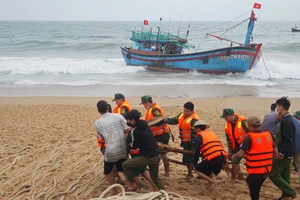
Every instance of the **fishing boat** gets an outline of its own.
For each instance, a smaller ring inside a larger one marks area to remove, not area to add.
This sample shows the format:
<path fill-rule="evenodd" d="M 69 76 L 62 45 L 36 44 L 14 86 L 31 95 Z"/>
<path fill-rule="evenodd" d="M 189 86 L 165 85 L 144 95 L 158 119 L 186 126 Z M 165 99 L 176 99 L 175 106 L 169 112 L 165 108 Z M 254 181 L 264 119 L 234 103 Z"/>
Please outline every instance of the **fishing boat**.
<path fill-rule="evenodd" d="M 300 27 L 294 26 L 296 27 L 291 28 L 292 30 L 292 32 L 300 32 Z"/>
<path fill-rule="evenodd" d="M 127 65 L 140 66 L 146 66 L 147 69 L 159 71 L 185 72 L 188 71 L 196 71 L 201 73 L 212 74 L 241 73 L 245 72 L 254 68 L 259 61 L 261 54 L 262 43 L 255 44 L 250 42 L 254 26 L 256 19 L 254 11 L 252 9 L 250 17 L 245 21 L 249 21 L 247 33 L 244 43 L 241 43 L 230 40 L 211 34 L 206 34 L 221 40 L 227 41 L 231 44 L 227 47 L 216 49 L 199 52 L 188 53 L 184 53 L 185 49 L 193 48 L 193 46 L 188 45 L 187 37 L 190 31 L 187 31 L 186 37 L 181 37 L 168 33 L 160 33 L 160 28 L 158 27 L 158 33 L 152 33 L 152 28 L 148 32 L 138 31 L 131 31 L 132 35 L 130 39 L 134 42 L 131 47 L 121 47 L 121 52 Z"/>

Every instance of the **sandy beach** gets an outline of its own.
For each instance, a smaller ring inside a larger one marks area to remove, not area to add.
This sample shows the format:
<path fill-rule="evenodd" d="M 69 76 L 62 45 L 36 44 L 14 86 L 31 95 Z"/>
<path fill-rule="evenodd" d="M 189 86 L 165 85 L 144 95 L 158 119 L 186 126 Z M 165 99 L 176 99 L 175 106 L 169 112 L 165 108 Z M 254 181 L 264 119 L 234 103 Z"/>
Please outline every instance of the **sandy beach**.
<path fill-rule="evenodd" d="M 88 199 L 98 197 L 108 186 L 107 180 L 103 180 L 103 158 L 97 145 L 94 122 L 99 115 L 96 108 L 96 103 L 102 99 L 109 101 L 114 109 L 115 105 L 111 97 L 47 97 L 0 97 L 0 199 L 64 199 Z M 262 117 L 269 112 L 270 105 L 278 98 L 243 97 L 187 98 L 153 98 L 161 106 L 167 116 L 171 117 L 175 116 L 181 112 L 186 101 L 191 101 L 195 104 L 197 115 L 211 125 L 210 129 L 217 133 L 225 145 L 224 120 L 219 117 L 223 108 L 230 107 L 240 114 L 246 117 L 254 114 Z M 192 180 L 185 180 L 186 167 L 171 163 L 171 177 L 163 177 L 163 167 L 161 162 L 160 176 L 168 192 L 172 192 L 202 200 L 237 199 L 250 199 L 245 181 L 240 180 L 233 184 L 227 174 L 223 170 L 218 177 L 214 189 L 210 192 L 206 191 L 207 181 L 196 178 L 196 173 Z M 261 199 L 273 199 L 280 196 L 281 192 L 268 178 L 261 189 Z M 139 105 L 140 101 L 139 97 L 126 98 L 133 107 L 145 113 L 143 106 Z M 300 98 L 291 98 L 291 114 L 300 109 Z M 170 141 L 170 146 L 179 147 L 178 130 L 177 126 L 170 126 L 175 137 L 175 142 Z M 295 188 L 299 188 L 297 173 L 291 167 L 291 185 Z M 169 153 L 170 158 L 181 161 L 182 154 Z M 151 187 L 146 181 L 142 191 L 151 191 Z M 297 196 L 300 197 L 300 190 L 297 189 Z M 245 165 L 242 170 L 245 171 Z"/>

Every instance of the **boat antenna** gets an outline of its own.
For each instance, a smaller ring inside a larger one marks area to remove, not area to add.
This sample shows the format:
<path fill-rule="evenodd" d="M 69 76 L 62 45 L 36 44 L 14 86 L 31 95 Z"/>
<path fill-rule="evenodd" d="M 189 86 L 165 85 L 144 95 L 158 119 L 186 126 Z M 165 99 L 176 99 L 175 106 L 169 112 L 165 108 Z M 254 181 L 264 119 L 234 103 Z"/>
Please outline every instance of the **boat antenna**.
<path fill-rule="evenodd" d="M 182 16 L 181 14 L 180 21 L 178 27 L 177 37 L 178 35 L 179 37 L 179 32 L 181 24 Z"/>
<path fill-rule="evenodd" d="M 185 38 L 186 40 L 189 34 L 189 31 L 192 19 L 191 19 L 189 24 L 188 27 L 187 33 Z"/>
<path fill-rule="evenodd" d="M 170 8 L 170 12 L 169 21 L 168 34 L 170 31 L 171 17 L 172 9 L 172 1 L 174 0 L 170 0 L 170 5 L 171 3 Z"/>

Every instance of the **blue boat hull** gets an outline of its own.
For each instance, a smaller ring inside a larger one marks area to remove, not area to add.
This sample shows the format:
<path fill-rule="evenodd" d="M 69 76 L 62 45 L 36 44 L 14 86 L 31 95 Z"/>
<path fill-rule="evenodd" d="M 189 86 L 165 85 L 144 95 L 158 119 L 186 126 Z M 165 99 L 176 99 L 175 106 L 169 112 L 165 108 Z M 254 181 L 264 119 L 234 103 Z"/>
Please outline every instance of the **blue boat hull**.
<path fill-rule="evenodd" d="M 255 47 L 233 47 L 225 48 L 202 52 L 198 52 L 189 54 L 159 55 L 148 54 L 144 51 L 135 50 L 133 51 L 129 48 L 125 48 L 121 47 L 121 51 L 125 61 L 127 65 L 142 66 L 147 66 L 148 69 L 163 71 L 174 71 L 178 72 L 187 71 L 197 71 L 202 73 L 215 74 L 237 73 L 241 73 L 251 69 L 255 67 L 259 60 L 261 56 L 261 48 L 262 44 L 259 44 Z"/>

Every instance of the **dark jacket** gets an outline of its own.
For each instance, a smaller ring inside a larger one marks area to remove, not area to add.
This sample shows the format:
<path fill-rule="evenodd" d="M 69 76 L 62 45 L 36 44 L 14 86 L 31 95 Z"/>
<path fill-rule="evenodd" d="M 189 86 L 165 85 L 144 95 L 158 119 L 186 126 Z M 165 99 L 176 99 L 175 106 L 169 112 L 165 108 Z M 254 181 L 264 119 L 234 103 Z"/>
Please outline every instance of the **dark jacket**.
<path fill-rule="evenodd" d="M 293 118 L 289 113 L 286 113 L 282 118 L 279 129 L 279 133 L 278 137 L 276 134 L 276 143 L 278 150 L 279 155 L 284 156 L 282 157 L 287 158 L 292 159 L 295 154 L 296 150 L 296 131 L 294 123 Z"/>
<path fill-rule="evenodd" d="M 140 149 L 140 153 L 139 155 L 146 157 L 154 157 L 158 155 L 159 155 L 159 149 L 154 136 L 147 122 L 143 120 L 137 120 L 135 126 L 134 125 L 133 136 L 134 137 L 133 144 L 133 149 Z"/>

